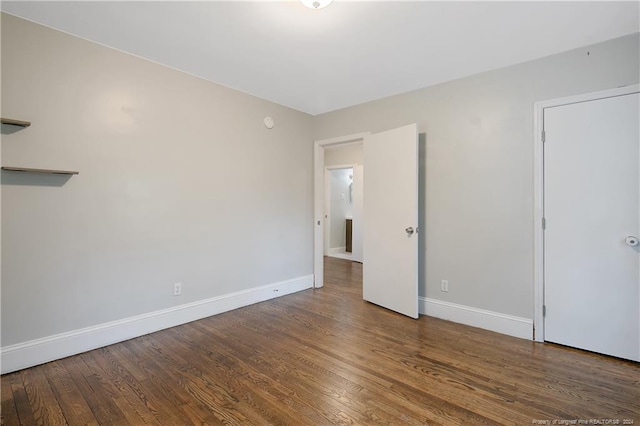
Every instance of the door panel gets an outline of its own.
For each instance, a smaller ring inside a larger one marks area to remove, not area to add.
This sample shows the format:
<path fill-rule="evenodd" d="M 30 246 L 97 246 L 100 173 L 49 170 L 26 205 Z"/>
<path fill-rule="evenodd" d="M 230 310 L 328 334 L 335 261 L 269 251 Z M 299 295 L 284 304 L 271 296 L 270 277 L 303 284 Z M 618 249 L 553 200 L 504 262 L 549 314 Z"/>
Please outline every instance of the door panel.
<path fill-rule="evenodd" d="M 640 175 L 639 94 L 626 95 L 548 108 L 544 109 L 544 126 L 546 137 L 544 148 L 544 214 L 546 221 L 544 236 L 544 266 L 545 340 L 627 359 L 640 360 L 640 250 L 625 243 L 625 237 L 640 234 Z"/>
<path fill-rule="evenodd" d="M 364 177 L 363 270 L 363 299 L 413 318 L 418 318 L 418 238 L 416 233 L 408 234 L 404 229 L 410 227 L 416 230 L 418 222 L 418 164 L 417 160 L 418 146 L 417 124 L 411 125 L 365 137 L 364 146 L 364 164 L 367 170 Z"/>

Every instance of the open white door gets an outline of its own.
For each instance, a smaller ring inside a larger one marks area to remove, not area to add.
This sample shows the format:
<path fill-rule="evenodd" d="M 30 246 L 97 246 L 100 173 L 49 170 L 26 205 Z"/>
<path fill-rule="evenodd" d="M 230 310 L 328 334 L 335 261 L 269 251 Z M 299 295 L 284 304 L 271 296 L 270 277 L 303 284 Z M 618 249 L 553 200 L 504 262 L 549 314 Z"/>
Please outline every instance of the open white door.
<path fill-rule="evenodd" d="M 367 169 L 364 179 L 363 262 L 363 299 L 413 318 L 418 318 L 418 238 L 416 234 L 418 221 L 418 136 L 416 123 L 381 133 L 366 136 L 364 140 L 364 164 Z"/>

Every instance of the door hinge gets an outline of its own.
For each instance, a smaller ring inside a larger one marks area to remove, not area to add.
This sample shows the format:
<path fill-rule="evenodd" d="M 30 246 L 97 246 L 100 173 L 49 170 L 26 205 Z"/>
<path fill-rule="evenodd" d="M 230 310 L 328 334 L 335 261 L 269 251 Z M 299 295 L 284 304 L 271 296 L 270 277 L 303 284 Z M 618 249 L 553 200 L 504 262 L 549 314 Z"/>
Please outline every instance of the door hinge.
<path fill-rule="evenodd" d="M 543 217 L 542 220 L 542 229 L 545 230 L 546 230 L 546 218 Z"/>
<path fill-rule="evenodd" d="M 544 144 L 546 141 L 546 132 L 543 130 L 541 133 L 541 139 Z"/>
<path fill-rule="evenodd" d="M 546 305 L 543 305 L 543 317 L 546 317 Z"/>

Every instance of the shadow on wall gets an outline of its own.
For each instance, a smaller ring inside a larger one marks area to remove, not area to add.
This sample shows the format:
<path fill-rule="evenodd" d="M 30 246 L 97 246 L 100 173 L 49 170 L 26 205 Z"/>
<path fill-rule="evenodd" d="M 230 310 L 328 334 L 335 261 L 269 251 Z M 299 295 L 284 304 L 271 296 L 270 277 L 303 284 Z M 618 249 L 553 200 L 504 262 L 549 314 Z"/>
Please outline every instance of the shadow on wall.
<path fill-rule="evenodd" d="M 1 131 L 0 133 L 3 135 L 9 135 L 19 131 L 23 129 L 23 127 L 21 126 L 6 124 L 1 124 Z"/>
<path fill-rule="evenodd" d="M 33 173 L 27 172 L 2 170 L 0 182 L 1 185 L 11 185 L 34 186 L 61 187 L 66 184 L 68 180 L 72 177 L 72 175 Z"/>

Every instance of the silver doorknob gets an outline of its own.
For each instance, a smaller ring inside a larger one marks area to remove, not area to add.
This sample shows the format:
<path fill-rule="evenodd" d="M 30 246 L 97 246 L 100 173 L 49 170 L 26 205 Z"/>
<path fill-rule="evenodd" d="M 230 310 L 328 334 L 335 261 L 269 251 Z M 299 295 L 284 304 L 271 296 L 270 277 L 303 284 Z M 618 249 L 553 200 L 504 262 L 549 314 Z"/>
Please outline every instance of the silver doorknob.
<path fill-rule="evenodd" d="M 628 245 L 633 247 L 638 245 L 639 244 L 639 240 L 638 237 L 632 236 L 627 236 L 625 239 L 625 243 Z"/>
<path fill-rule="evenodd" d="M 413 227 L 407 227 L 406 229 L 405 227 L 405 231 L 410 237 L 414 232 L 414 231 Z"/>

